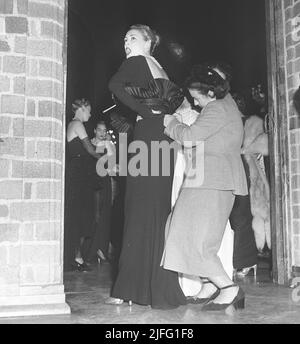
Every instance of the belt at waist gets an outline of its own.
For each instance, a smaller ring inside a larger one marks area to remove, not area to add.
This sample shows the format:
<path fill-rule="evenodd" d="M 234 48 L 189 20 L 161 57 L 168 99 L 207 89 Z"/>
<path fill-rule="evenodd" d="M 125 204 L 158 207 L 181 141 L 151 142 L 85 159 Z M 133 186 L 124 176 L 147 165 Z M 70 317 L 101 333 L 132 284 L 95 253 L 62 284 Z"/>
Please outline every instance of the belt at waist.
<path fill-rule="evenodd" d="M 139 99 L 140 102 L 148 107 L 152 110 L 153 110 L 160 113 L 153 113 L 153 117 L 156 116 L 160 116 L 165 114 L 169 114 L 170 112 L 169 102 L 167 100 L 156 98 L 146 98 L 144 99 Z"/>

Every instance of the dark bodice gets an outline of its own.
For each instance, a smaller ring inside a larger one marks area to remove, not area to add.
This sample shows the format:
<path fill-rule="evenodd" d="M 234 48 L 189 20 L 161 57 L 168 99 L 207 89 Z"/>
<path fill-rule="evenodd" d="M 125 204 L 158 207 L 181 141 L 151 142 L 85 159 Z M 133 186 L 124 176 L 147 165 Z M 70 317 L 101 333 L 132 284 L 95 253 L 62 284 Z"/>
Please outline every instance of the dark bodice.
<path fill-rule="evenodd" d="M 80 182 L 84 182 L 86 186 L 91 188 L 95 190 L 101 188 L 101 181 L 99 177 L 96 172 L 96 164 L 97 160 L 87 152 L 82 143 L 79 137 L 76 137 L 67 143 L 67 151 L 69 160 L 68 163 L 68 169 L 66 169 L 67 176 L 66 180 L 71 179 L 71 182 L 76 181 Z"/>
<path fill-rule="evenodd" d="M 177 86 L 166 79 L 153 79 L 152 75 L 145 57 L 143 56 L 133 56 L 124 61 L 116 74 L 112 78 L 109 83 L 109 88 L 119 101 L 128 107 L 137 114 L 145 118 L 149 118 L 153 117 L 152 108 L 159 105 L 159 109 L 161 109 L 163 113 L 173 113 L 176 108 L 180 105 L 183 100 L 180 89 Z"/>
<path fill-rule="evenodd" d="M 83 145 L 79 137 L 76 137 L 67 143 L 68 153 L 69 157 L 72 158 L 77 157 L 86 156 L 90 155 L 88 153 L 83 146 Z"/>

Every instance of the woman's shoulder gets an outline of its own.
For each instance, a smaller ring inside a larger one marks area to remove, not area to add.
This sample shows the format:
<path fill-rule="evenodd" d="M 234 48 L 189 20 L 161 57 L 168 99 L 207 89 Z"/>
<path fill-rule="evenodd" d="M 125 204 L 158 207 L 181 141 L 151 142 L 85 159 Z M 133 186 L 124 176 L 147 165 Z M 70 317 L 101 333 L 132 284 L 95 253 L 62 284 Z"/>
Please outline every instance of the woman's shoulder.
<path fill-rule="evenodd" d="M 218 99 L 210 102 L 203 108 L 203 112 L 212 111 L 216 111 L 222 113 L 226 112 L 225 111 L 224 104 L 224 99 Z"/>
<path fill-rule="evenodd" d="M 124 60 L 118 70 L 118 72 L 113 75 L 109 82 L 108 86 L 111 91 L 115 91 L 115 86 L 116 82 L 118 84 L 123 81 L 129 79 L 133 78 L 135 79 L 139 77 L 140 75 L 144 75 L 147 65 L 147 63 L 144 56 L 140 55 L 138 56 L 133 56 L 128 58 Z"/>
<path fill-rule="evenodd" d="M 260 133 L 264 132 L 264 120 L 261 118 L 255 115 L 252 115 L 245 120 L 244 129 L 245 127 L 245 132 L 252 132 Z"/>
<path fill-rule="evenodd" d="M 142 69 L 142 70 L 147 66 L 147 62 L 145 57 L 141 55 L 137 55 L 139 56 L 133 56 L 126 59 L 125 59 L 121 65 L 119 70 L 124 72 L 126 71 L 130 73 L 133 72 L 137 73 L 136 72 Z"/>
<path fill-rule="evenodd" d="M 265 121 L 260 117 L 256 115 L 251 115 L 253 116 L 249 116 L 245 121 L 248 125 L 256 125 L 254 124 L 260 125 Z"/>
<path fill-rule="evenodd" d="M 84 127 L 83 123 L 81 121 L 77 120 L 72 120 L 68 125 L 68 130 L 70 131 L 78 129 L 76 128 L 80 128 Z"/>
<path fill-rule="evenodd" d="M 136 56 L 132 56 L 126 59 L 126 61 L 130 62 L 128 63 L 135 61 L 146 61 L 146 57 L 143 55 L 134 55 Z"/>
<path fill-rule="evenodd" d="M 73 120 L 68 124 L 67 131 L 67 137 L 69 138 L 79 136 L 77 137 L 82 138 L 86 136 L 86 130 L 82 122 L 81 121 Z"/>
<path fill-rule="evenodd" d="M 146 59 L 145 56 L 141 55 L 136 55 L 138 56 L 132 56 L 128 58 L 125 59 L 122 63 L 120 68 L 124 67 L 125 66 L 129 66 L 139 64 L 144 64 L 146 63 Z"/>
<path fill-rule="evenodd" d="M 209 103 L 206 107 L 207 108 L 211 110 L 213 109 L 214 110 L 224 114 L 227 114 L 228 112 L 238 114 L 239 117 L 241 117 L 240 113 L 235 102 L 229 93 L 224 98 L 215 100 Z"/>

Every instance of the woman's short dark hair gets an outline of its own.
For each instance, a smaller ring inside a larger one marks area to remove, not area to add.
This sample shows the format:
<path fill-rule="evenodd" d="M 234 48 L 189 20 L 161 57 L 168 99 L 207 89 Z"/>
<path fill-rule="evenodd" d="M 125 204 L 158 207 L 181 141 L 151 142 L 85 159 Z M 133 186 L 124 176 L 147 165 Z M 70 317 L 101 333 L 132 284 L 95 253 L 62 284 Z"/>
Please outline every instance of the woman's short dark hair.
<path fill-rule="evenodd" d="M 228 80 L 224 80 L 218 73 L 211 68 L 206 65 L 197 65 L 192 68 L 191 74 L 185 82 L 185 87 L 190 89 L 194 89 L 198 90 L 201 94 L 207 95 L 209 91 L 212 91 L 217 99 L 221 99 L 225 97 L 229 92 L 230 88 Z"/>
<path fill-rule="evenodd" d="M 131 25 L 129 29 L 132 30 L 137 30 L 141 32 L 146 40 L 150 40 L 151 41 L 151 45 L 150 52 L 152 54 L 157 46 L 159 45 L 160 41 L 160 36 L 153 30 L 148 26 L 147 25 L 139 24 L 134 24 L 136 25 Z"/>
<path fill-rule="evenodd" d="M 101 119 L 97 121 L 95 127 L 96 128 L 100 125 L 105 125 L 103 126 L 107 127 L 107 125 L 105 121 L 106 120 Z"/>
<path fill-rule="evenodd" d="M 76 99 L 72 104 L 72 110 L 74 114 L 79 108 L 80 108 L 84 106 L 86 107 L 87 106 L 91 106 L 90 101 L 84 98 L 80 98 L 82 99 Z"/>

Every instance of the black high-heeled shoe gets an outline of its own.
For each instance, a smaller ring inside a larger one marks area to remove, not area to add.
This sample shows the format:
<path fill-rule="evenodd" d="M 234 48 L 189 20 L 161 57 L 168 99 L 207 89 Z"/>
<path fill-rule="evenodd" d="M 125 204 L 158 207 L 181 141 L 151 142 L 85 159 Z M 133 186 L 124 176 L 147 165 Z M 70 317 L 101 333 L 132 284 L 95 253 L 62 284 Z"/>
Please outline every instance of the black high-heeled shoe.
<path fill-rule="evenodd" d="M 80 272 L 87 272 L 91 271 L 91 267 L 90 269 L 87 264 L 85 263 L 86 262 L 80 263 L 75 260 L 73 264 L 72 265 L 74 269 Z"/>
<path fill-rule="evenodd" d="M 208 302 L 214 299 L 218 296 L 220 292 L 219 288 L 217 288 L 217 289 L 210 297 L 206 298 L 199 298 L 194 296 L 190 296 L 185 299 L 187 299 L 187 303 L 192 304 L 203 304 Z M 203 281 L 203 284 L 206 284 L 211 283 L 213 282 L 206 280 L 208 281 Z"/>
<path fill-rule="evenodd" d="M 203 311 L 215 311 L 224 310 L 228 308 L 229 306 L 233 306 L 236 310 L 240 309 L 244 309 L 245 305 L 245 294 L 243 290 L 239 287 L 238 292 L 234 299 L 229 303 L 219 303 L 209 302 L 205 303 L 203 307 L 202 308 Z M 238 286 L 236 284 L 233 284 L 219 289 L 222 290 L 229 288 Z"/>

